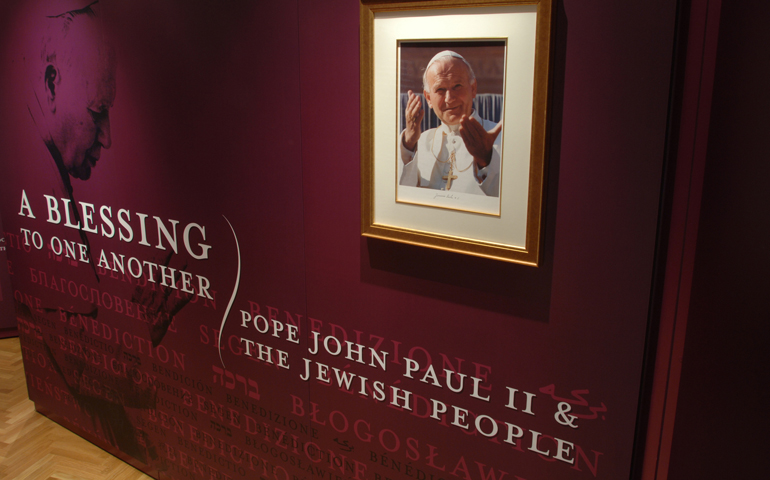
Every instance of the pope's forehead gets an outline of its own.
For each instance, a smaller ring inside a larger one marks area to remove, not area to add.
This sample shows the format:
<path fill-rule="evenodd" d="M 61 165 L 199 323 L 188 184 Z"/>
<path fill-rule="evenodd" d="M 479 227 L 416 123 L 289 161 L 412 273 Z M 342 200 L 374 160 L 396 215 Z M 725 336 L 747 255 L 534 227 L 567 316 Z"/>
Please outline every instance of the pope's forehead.
<path fill-rule="evenodd" d="M 469 70 L 466 64 L 461 59 L 450 56 L 438 58 L 429 68 L 427 75 L 429 82 L 432 77 L 442 77 L 446 75 L 462 75 L 468 78 L 469 76 Z"/>
<path fill-rule="evenodd" d="M 107 44 L 94 44 L 73 52 L 68 65 L 63 66 L 62 81 L 66 80 L 82 95 L 87 99 L 88 107 L 101 108 L 110 107 L 114 101 L 116 93 L 116 64 L 114 52 Z"/>
<path fill-rule="evenodd" d="M 69 33 L 65 42 L 61 47 L 68 49 L 74 62 L 83 65 L 88 65 L 113 66 L 114 62 L 114 50 L 107 40 L 104 32 L 94 19 L 78 19 L 71 25 Z"/>
<path fill-rule="evenodd" d="M 58 66 L 65 74 L 88 81 L 97 83 L 114 81 L 116 69 L 115 50 L 106 39 L 104 32 L 94 19 L 86 18 L 82 19 L 78 18 L 72 24 L 68 36 L 60 47 L 68 52 Z"/>

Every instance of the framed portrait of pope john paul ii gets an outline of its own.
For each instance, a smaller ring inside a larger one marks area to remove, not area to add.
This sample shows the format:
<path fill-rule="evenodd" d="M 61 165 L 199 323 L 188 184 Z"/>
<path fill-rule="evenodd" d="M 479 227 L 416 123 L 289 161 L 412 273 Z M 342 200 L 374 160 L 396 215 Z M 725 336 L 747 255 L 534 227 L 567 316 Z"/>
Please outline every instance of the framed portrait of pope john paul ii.
<path fill-rule="evenodd" d="M 379 3 L 363 0 L 361 7 L 362 235 L 535 266 L 539 263 L 547 125 L 551 37 L 551 0 L 506 0 Z"/>

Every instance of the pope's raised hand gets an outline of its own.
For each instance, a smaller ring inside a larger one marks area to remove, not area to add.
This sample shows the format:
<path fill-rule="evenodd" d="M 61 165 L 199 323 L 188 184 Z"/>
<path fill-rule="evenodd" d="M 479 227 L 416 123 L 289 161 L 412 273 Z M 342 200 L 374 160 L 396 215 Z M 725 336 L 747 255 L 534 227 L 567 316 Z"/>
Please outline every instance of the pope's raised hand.
<path fill-rule="evenodd" d="M 499 123 L 489 131 L 486 131 L 480 123 L 474 118 L 463 115 L 460 122 L 460 127 L 459 131 L 467 149 L 472 156 L 479 169 L 486 167 L 491 161 L 494 143 L 502 129 L 502 122 Z"/>
<path fill-rule="evenodd" d="M 414 151 L 421 134 L 421 123 L 424 116 L 424 112 L 420 96 L 415 94 L 410 89 L 408 92 L 408 100 L 405 112 L 406 124 L 403 136 L 403 146 L 410 151 Z"/>

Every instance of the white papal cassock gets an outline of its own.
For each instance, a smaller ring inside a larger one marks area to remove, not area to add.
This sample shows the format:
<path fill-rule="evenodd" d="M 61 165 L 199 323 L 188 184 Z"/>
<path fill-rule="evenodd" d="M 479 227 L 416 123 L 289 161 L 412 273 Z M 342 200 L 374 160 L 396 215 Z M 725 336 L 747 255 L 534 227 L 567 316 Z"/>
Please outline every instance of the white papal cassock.
<path fill-rule="evenodd" d="M 459 125 L 443 125 L 426 131 L 421 134 L 415 152 L 408 151 L 403 145 L 403 130 L 399 138 L 399 165 L 401 169 L 399 185 L 416 186 L 459 193 L 468 193 L 499 197 L 499 182 L 501 151 L 501 134 L 496 138 L 490 163 L 483 169 L 477 168 L 459 133 Z M 473 111 L 472 116 L 489 132 L 497 123 L 482 119 Z"/>

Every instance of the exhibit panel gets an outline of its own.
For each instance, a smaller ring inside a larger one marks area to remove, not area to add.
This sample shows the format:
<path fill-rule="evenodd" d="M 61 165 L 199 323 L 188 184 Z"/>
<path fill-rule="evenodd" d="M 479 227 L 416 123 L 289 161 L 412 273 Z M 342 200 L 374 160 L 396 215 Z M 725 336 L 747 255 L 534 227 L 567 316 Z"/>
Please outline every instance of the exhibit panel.
<path fill-rule="evenodd" d="M 538 267 L 362 236 L 362 137 L 361 92 L 374 79 L 361 77 L 360 23 L 371 7 L 356 0 L 333 2 L 141 2 L 68 0 L 61 2 L 6 2 L 3 11 L 0 123 L 4 174 L 0 180 L 0 206 L 30 398 L 40 412 L 157 478 L 384 479 L 619 479 L 632 475 L 655 261 L 677 3 L 554 1 Z M 430 2 L 436 9 L 460 2 Z"/>
<path fill-rule="evenodd" d="M 286 373 L 286 355 L 304 350 L 305 338 L 285 330 L 280 343 L 264 342 L 260 322 L 242 323 L 244 317 L 272 316 L 267 306 L 257 311 L 262 294 L 293 311 L 304 311 L 304 248 L 299 115 L 300 110 L 296 3 L 242 2 L 225 8 L 216 2 L 16 2 L 3 4 L 12 28 L 3 31 L 2 114 L 3 175 L 0 193 L 22 348 L 30 396 L 39 411 L 158 478 L 253 477 L 265 467 L 259 445 L 278 428 L 289 430 L 283 398 L 288 393 L 307 400 L 308 386 Z M 310 440 L 310 431 L 289 431 Z"/>
<path fill-rule="evenodd" d="M 547 179 L 544 252 L 541 267 L 533 268 L 373 239 L 355 239 L 357 209 L 353 204 L 360 179 L 357 171 L 342 170 L 335 175 L 337 193 L 325 196 L 324 164 L 306 161 L 305 195 L 315 200 L 306 204 L 307 265 L 308 316 L 323 321 L 320 339 L 332 335 L 389 353 L 387 371 L 377 371 L 324 351 L 310 359 L 384 384 L 386 401 L 359 393 L 357 379 L 352 388 L 324 384 L 324 376 L 314 382 L 310 397 L 320 404 L 328 435 L 341 435 L 328 418 L 333 411 L 343 412 L 371 478 L 407 478 L 410 474 L 449 478 L 626 478 L 630 476 L 652 278 L 664 154 L 675 9 L 674 3 L 609 5 L 565 2 L 555 7 L 551 137 Z M 323 52 L 355 42 L 355 6 L 317 7 L 304 3 L 312 12 L 301 30 L 316 40 L 306 47 L 316 63 L 306 64 L 308 73 L 322 65 Z M 323 82 L 305 82 L 303 112 L 313 126 L 328 113 L 346 119 L 357 107 L 355 99 L 318 95 L 345 82 L 351 91 L 358 82 L 356 67 L 336 65 Z M 313 151 L 354 143 L 360 134 L 355 127 L 328 123 L 303 131 L 303 154 L 311 141 Z M 359 435 L 351 427 L 359 420 L 373 436 Z M 457 378 L 454 372 L 466 375 L 464 389 L 454 394 Z"/>

